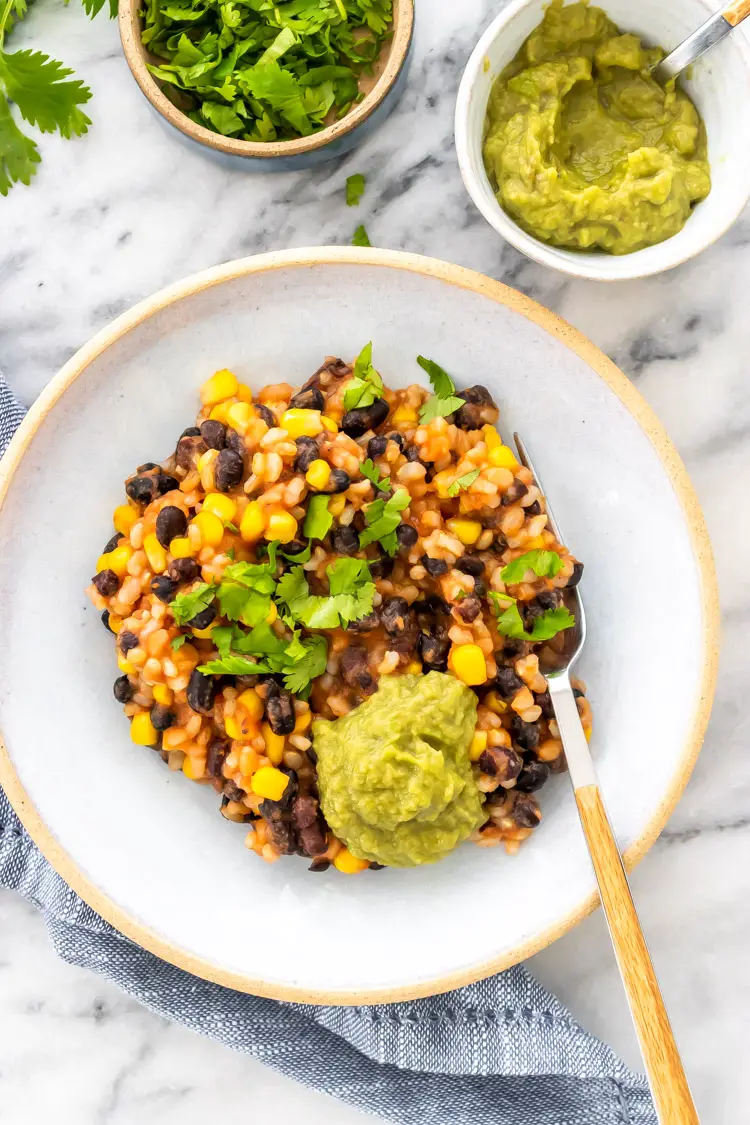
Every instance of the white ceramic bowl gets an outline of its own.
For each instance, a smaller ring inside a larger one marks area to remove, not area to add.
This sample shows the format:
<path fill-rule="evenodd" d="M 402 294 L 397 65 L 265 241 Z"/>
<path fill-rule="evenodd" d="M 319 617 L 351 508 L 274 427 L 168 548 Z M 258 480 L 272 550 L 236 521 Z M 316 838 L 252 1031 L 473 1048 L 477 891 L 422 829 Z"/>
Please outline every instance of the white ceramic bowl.
<path fill-rule="evenodd" d="M 232 263 L 181 282 L 123 315 L 84 347 L 56 377 L 31 410 L 0 467 L 0 783 L 39 846 L 74 889 L 123 932 L 168 961 L 228 986 L 286 999 L 363 1003 L 408 998 L 449 989 L 525 958 L 574 925 L 594 904 L 593 878 L 566 777 L 556 776 L 541 793 L 544 822 L 516 857 L 468 845 L 433 867 L 347 877 L 309 874 L 302 859 L 267 866 L 243 848 L 244 829 L 221 819 L 216 794 L 168 771 L 157 755 L 133 745 L 112 688 L 116 670 L 113 641 L 83 594 L 129 472 L 143 460 L 164 458 L 196 412 L 198 386 L 214 368 L 229 366 L 255 387 L 277 379 L 299 384 L 330 352 L 351 357 L 371 338 L 385 380 L 403 386 L 421 377 L 416 354 L 433 356 L 462 381 L 487 382 L 502 408 L 501 426 L 524 434 L 573 548 L 587 564 L 584 585 L 590 640 L 582 665 L 595 715 L 594 749 L 615 826 L 630 863 L 644 854 L 666 821 L 694 763 L 711 706 L 718 616 L 710 549 L 698 504 L 679 458 L 648 406 L 609 360 L 565 323 L 515 291 L 462 268 L 395 252 L 338 248 L 273 254 Z"/>
<path fill-rule="evenodd" d="M 631 279 L 659 273 L 692 258 L 722 235 L 739 215 L 750 195 L 750 47 L 743 28 L 736 31 L 694 64 L 691 77 L 680 79 L 705 120 L 713 186 L 707 198 L 696 206 L 681 232 L 661 243 L 627 255 L 616 256 L 600 252 L 571 251 L 553 247 L 529 235 L 508 216 L 497 201 L 484 168 L 482 146 L 486 108 L 492 84 L 542 18 L 547 0 L 511 0 L 485 31 L 470 58 L 459 89 L 455 119 L 456 150 L 463 179 L 470 196 L 489 224 L 504 238 L 530 258 L 571 275 L 605 281 Z M 680 43 L 706 19 L 716 6 L 701 0 L 601 0 L 600 5 L 622 30 L 638 34 L 647 44 L 657 44 L 667 49 Z"/>

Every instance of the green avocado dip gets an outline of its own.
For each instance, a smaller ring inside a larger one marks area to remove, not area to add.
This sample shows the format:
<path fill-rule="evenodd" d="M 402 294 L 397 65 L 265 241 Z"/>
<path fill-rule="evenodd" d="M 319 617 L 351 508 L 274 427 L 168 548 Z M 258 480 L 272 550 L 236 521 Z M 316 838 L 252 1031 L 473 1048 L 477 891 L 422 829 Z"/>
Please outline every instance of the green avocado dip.
<path fill-rule="evenodd" d="M 596 248 L 623 255 L 659 242 L 679 232 L 689 216 L 693 205 L 707 196 L 711 185 L 704 125 L 691 99 L 671 80 L 662 88 L 648 71 L 664 54 L 659 48 L 645 48 L 636 35 L 622 33 L 600 8 L 579 2 L 563 6 L 562 0 L 552 0 L 542 20 L 495 82 L 488 103 L 483 154 L 486 169 L 500 205 L 527 233 L 556 246 L 585 250 Z"/>
<path fill-rule="evenodd" d="M 377 693 L 345 716 L 334 721 L 317 720 L 313 725 L 321 808 L 331 828 L 356 857 L 391 866 L 406 867 L 439 861 L 485 821 L 481 795 L 474 782 L 467 751 L 476 725 L 476 695 L 460 681 L 447 674 L 431 672 L 426 675 L 383 676 Z"/>

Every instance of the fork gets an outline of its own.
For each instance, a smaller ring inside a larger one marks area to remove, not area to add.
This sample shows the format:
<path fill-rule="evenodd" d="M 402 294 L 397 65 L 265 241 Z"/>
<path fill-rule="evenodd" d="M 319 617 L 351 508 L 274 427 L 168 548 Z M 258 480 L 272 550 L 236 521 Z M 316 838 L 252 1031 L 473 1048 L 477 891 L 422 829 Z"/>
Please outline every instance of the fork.
<path fill-rule="evenodd" d="M 577 621 L 571 639 L 560 659 L 564 665 L 546 675 L 551 700 L 564 749 L 579 816 L 590 854 L 609 931 L 645 1066 L 659 1121 L 663 1125 L 699 1125 L 699 1120 L 632 896 L 613 828 L 607 814 L 571 684 L 570 673 L 582 650 L 586 639 L 586 616 L 577 585 L 571 592 L 574 602 L 571 608 Z M 515 432 L 514 437 L 520 460 L 531 472 L 545 499 L 549 527 L 560 543 L 565 542 L 546 498 L 546 493 L 521 437 Z"/>

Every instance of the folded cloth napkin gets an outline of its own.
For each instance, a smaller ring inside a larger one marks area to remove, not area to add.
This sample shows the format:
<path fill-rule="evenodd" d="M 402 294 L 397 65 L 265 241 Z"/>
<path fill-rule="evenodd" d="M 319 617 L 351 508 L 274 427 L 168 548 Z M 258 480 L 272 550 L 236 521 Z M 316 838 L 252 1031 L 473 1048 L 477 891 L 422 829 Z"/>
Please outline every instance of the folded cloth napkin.
<path fill-rule="evenodd" d="M 365 1008 L 327 1007 L 276 1002 L 232 991 L 193 976 L 158 959 L 116 931 L 74 894 L 36 849 L 0 789 L 0 884 L 16 890 L 42 910 L 54 946 L 62 959 L 98 972 L 155 1012 L 254 1057 L 310 1087 L 401 1125 L 656 1125 L 656 1117 L 645 1079 L 630 1072 L 609 1048 L 578 1026 L 560 1003 L 519 966 L 471 986 L 423 1000 Z M 24 414 L 0 376 L 0 456 Z"/>

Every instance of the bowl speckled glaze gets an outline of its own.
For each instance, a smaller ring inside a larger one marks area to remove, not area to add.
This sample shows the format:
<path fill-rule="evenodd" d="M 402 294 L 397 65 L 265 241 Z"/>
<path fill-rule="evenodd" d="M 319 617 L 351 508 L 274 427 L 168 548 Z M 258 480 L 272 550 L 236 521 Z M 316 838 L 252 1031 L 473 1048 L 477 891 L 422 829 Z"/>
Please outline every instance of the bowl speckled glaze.
<path fill-rule="evenodd" d="M 493 83 L 543 17 L 546 0 L 512 0 L 489 25 L 472 54 L 461 81 L 455 113 L 455 135 L 458 160 L 466 189 L 484 218 L 505 239 L 533 260 L 571 275 L 606 281 L 632 279 L 656 274 L 687 261 L 719 238 L 741 213 L 750 195 L 750 50 L 744 29 L 738 29 L 696 62 L 681 82 L 705 121 L 713 185 L 708 197 L 697 205 L 680 232 L 658 244 L 624 255 L 567 250 L 549 245 L 525 232 L 499 205 L 484 168 L 482 149 L 487 102 Z M 663 4 L 647 0 L 594 0 L 623 31 L 636 33 L 647 43 L 672 49 L 698 27 L 717 6 L 706 0 L 669 0 Z"/>
<path fill-rule="evenodd" d="M 573 328 L 519 293 L 469 270 L 425 258 L 389 251 L 326 248 L 275 253 L 228 264 L 177 283 L 118 318 L 69 361 L 32 407 L 0 466 L 0 782 L 35 841 L 68 883 L 118 929 L 169 962 L 223 985 L 282 999 L 357 1004 L 405 999 L 450 989 L 518 962 L 564 933 L 595 905 L 594 878 L 566 777 L 554 777 L 540 794 L 544 821 L 516 857 L 466 844 L 437 866 L 342 877 L 336 872 L 311 875 L 302 859 L 266 865 L 242 847 L 245 830 L 220 817 L 216 792 L 168 771 L 159 756 L 133 744 L 111 685 L 117 674 L 113 642 L 84 594 L 126 477 L 140 462 L 166 457 L 196 412 L 199 386 L 214 369 L 229 366 L 254 388 L 283 379 L 298 385 L 332 352 L 350 358 L 373 339 L 377 366 L 392 386 L 422 380 L 417 354 L 434 357 L 462 383 L 482 381 L 498 399 L 503 433 L 520 430 L 537 462 L 573 551 L 587 564 L 583 587 L 590 636 L 581 666 L 594 711 L 594 751 L 604 794 L 629 865 L 643 856 L 665 823 L 689 776 L 703 736 L 713 695 L 718 637 L 717 595 L 710 546 L 697 500 L 678 456 L 655 416 L 625 376 Z"/>
<path fill-rule="evenodd" d="M 411 58 L 414 22 L 414 0 L 394 0 L 394 20 L 393 35 L 376 69 L 375 78 L 362 101 L 340 120 L 308 137 L 285 141 L 264 143 L 250 142 L 224 136 L 197 124 L 175 107 L 148 70 L 148 55 L 140 40 L 140 0 L 120 0 L 118 20 L 124 55 L 138 86 L 161 118 L 190 143 L 200 145 L 204 151 L 229 167 L 252 172 L 288 172 L 314 167 L 346 154 L 364 141 L 392 112 L 405 91 Z"/>

